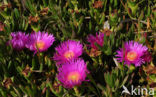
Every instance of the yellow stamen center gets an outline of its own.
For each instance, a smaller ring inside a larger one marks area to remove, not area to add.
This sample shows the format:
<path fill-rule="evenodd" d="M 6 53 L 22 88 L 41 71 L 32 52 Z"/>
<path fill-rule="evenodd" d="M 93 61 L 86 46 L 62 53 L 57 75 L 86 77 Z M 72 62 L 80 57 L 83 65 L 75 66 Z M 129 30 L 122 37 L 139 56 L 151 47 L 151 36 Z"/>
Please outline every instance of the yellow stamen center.
<path fill-rule="evenodd" d="M 74 57 L 74 53 L 72 51 L 68 51 L 64 53 L 64 57 L 67 59 L 69 59 L 73 57 Z"/>
<path fill-rule="evenodd" d="M 41 50 L 42 49 L 44 48 L 45 44 L 43 41 L 38 41 L 36 44 L 37 48 Z"/>
<path fill-rule="evenodd" d="M 127 59 L 130 61 L 134 61 L 137 57 L 137 53 L 135 51 L 131 51 L 127 53 Z"/>
<path fill-rule="evenodd" d="M 67 78 L 68 80 L 69 81 L 78 82 L 80 78 L 80 76 L 79 72 L 70 72 Z"/>

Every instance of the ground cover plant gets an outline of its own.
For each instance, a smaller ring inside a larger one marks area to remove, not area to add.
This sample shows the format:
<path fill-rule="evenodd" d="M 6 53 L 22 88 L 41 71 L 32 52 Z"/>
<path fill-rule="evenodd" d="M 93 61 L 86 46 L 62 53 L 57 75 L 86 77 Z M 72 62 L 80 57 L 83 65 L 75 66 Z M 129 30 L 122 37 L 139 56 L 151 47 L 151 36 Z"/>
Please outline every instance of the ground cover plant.
<path fill-rule="evenodd" d="M 156 97 L 156 0 L 0 0 L 0 97 L 138 97 L 144 96 L 147 97 Z"/>

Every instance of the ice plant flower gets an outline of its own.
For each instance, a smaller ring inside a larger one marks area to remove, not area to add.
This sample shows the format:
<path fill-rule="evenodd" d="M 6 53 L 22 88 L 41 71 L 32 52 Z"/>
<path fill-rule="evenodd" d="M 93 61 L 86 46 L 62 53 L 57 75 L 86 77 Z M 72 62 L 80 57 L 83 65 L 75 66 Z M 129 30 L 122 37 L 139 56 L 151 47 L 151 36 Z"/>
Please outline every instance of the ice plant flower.
<path fill-rule="evenodd" d="M 11 34 L 12 39 L 9 41 L 9 44 L 11 44 L 13 48 L 17 50 L 21 50 L 25 48 L 25 45 L 27 41 L 28 35 L 24 34 L 26 33 L 20 32 L 15 32 L 17 33 L 13 32 Z"/>
<path fill-rule="evenodd" d="M 116 59 L 120 62 L 125 62 L 123 63 L 129 65 L 133 64 L 137 67 L 143 65 L 141 64 L 145 63 L 146 60 L 143 58 L 142 58 L 144 55 L 146 51 L 147 53 L 148 48 L 145 46 L 144 46 L 141 44 L 137 42 L 131 41 L 127 42 L 126 43 L 125 41 L 124 46 L 123 48 L 120 48 L 120 50 L 117 50 L 117 55 L 115 56 L 119 58 Z"/>
<path fill-rule="evenodd" d="M 56 52 L 54 55 L 53 59 L 57 62 L 57 66 L 58 65 L 62 64 L 72 59 L 78 58 L 78 57 L 82 55 L 83 49 L 83 45 L 79 42 L 81 41 L 68 40 L 64 42 L 63 42 L 58 46 L 55 48 Z"/>
<path fill-rule="evenodd" d="M 28 48 L 32 51 L 34 51 L 36 54 L 37 51 L 41 52 L 45 51 L 52 45 L 55 40 L 54 36 L 52 35 L 54 34 L 49 34 L 46 32 L 42 32 L 38 31 L 40 32 L 35 32 L 31 33 L 28 39 L 26 46 Z"/>
<path fill-rule="evenodd" d="M 79 59 L 72 59 L 74 60 L 70 60 L 70 61 L 65 63 L 59 68 L 58 69 L 59 72 L 57 76 L 58 79 L 62 84 L 65 88 L 73 88 L 75 86 L 81 85 L 82 82 L 85 81 L 86 75 L 90 72 L 87 70 L 87 66 L 85 62 L 83 61 L 85 60 Z"/>
<path fill-rule="evenodd" d="M 96 45 L 95 44 L 95 43 L 99 45 L 99 46 L 103 46 L 104 42 L 104 33 L 100 32 L 95 34 L 97 35 L 95 36 L 94 37 L 91 33 L 87 38 L 87 41 L 91 44 L 89 46 L 95 49 L 98 49 Z"/>
<path fill-rule="evenodd" d="M 143 58 L 145 62 L 150 62 L 152 60 L 152 56 L 150 52 L 146 51 L 142 57 Z"/>

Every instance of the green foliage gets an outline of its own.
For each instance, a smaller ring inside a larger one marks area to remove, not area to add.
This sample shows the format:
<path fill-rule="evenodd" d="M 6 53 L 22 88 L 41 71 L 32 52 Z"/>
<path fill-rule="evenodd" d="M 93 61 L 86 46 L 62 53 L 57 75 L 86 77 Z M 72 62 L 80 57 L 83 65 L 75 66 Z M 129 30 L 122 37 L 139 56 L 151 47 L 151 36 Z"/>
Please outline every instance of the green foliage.
<path fill-rule="evenodd" d="M 97 0 L 0 0 L 0 97 L 21 97 L 25 96 L 32 97 L 47 97 L 56 96 L 60 97 L 65 96 L 69 97 L 78 96 L 84 96 L 89 97 L 93 96 L 102 97 L 117 97 L 121 96 L 122 88 L 123 84 L 128 87 L 131 84 L 146 86 L 148 87 L 156 83 L 156 73 L 149 74 L 143 69 L 144 73 L 140 73 L 138 68 L 128 67 L 124 66 L 113 60 L 113 58 L 116 53 L 115 51 L 121 47 L 124 41 L 133 40 L 137 41 L 146 45 L 150 50 L 152 54 L 153 60 L 150 64 L 153 64 L 153 68 L 155 68 L 156 58 L 156 0 L 101 0 L 98 3 Z M 80 86 L 73 89 L 66 89 L 61 86 L 56 76 L 57 72 L 57 68 L 54 61 L 50 59 L 52 58 L 55 51 L 54 48 L 61 42 L 68 39 L 72 39 L 79 40 L 84 44 L 85 53 L 81 56 L 87 61 L 90 73 L 87 77 L 88 81 L 85 82 Z M 34 56 L 32 52 L 25 49 L 20 52 L 13 50 L 12 46 L 6 46 L 7 42 L 11 39 L 10 34 L 11 32 L 22 31 L 27 33 L 31 33 L 33 31 L 39 31 L 39 30 L 54 34 L 56 41 L 53 46 L 49 48 L 47 52 L 41 53 L 35 55 Z M 100 31 L 106 34 L 108 30 L 110 33 L 104 37 L 104 46 L 100 47 L 98 44 L 94 44 L 99 48 L 100 53 L 96 56 L 91 56 L 92 53 L 89 54 L 85 52 L 90 52 L 90 50 L 85 48 L 87 43 L 85 38 L 90 34 L 96 35 L 94 34 L 99 31 Z M 110 28 L 106 29 L 104 26 L 107 21 Z M 146 80 L 148 76 L 151 80 Z M 137 80 L 134 76 L 138 76 Z M 145 67 L 149 65 L 146 63 Z M 152 87 L 156 88 L 155 86 Z"/>

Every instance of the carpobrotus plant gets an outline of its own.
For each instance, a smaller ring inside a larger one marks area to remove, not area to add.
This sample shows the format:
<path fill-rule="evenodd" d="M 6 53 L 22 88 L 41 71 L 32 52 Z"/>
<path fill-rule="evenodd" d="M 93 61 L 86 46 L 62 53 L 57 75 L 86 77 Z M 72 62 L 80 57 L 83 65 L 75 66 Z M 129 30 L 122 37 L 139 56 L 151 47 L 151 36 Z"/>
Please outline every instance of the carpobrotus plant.
<path fill-rule="evenodd" d="M 98 46 L 97 48 L 96 44 L 102 47 L 104 44 L 104 33 L 100 32 L 95 34 L 97 35 L 95 36 L 91 34 L 87 37 L 87 41 L 90 43 L 89 47 L 96 49 L 98 49 Z"/>
<path fill-rule="evenodd" d="M 56 52 L 54 55 L 53 59 L 57 62 L 57 65 L 63 64 L 68 61 L 72 59 L 75 59 L 82 55 L 83 49 L 83 45 L 79 42 L 81 41 L 68 40 L 64 42 L 63 42 L 58 46 L 55 48 Z"/>
<path fill-rule="evenodd" d="M 129 41 L 124 43 L 124 47 L 122 48 L 119 49 L 121 50 L 117 50 L 117 55 L 115 56 L 119 58 L 116 59 L 120 62 L 124 62 L 124 64 L 129 65 L 133 64 L 137 67 L 143 65 L 141 64 L 146 63 L 144 62 L 148 60 L 144 60 L 146 59 L 142 57 L 146 55 L 145 54 L 147 55 L 145 56 L 149 56 L 146 54 L 148 51 L 147 52 L 148 48 L 146 46 L 142 46 L 144 45 L 137 42 L 131 41 Z"/>
<path fill-rule="evenodd" d="M 65 88 L 73 88 L 75 86 L 82 85 L 80 84 L 84 81 L 86 81 L 86 77 L 89 72 L 87 68 L 87 66 L 85 62 L 83 61 L 85 60 L 79 59 L 72 59 L 74 60 L 70 60 L 70 61 L 65 63 L 59 68 L 58 69 L 59 72 L 57 76 L 58 80 L 60 80 L 60 81 Z"/>
<path fill-rule="evenodd" d="M 25 48 L 25 45 L 28 40 L 28 35 L 24 34 L 26 33 L 20 32 L 12 32 L 11 35 L 12 38 L 9 42 L 9 44 L 11 44 L 13 48 L 17 50 L 21 50 Z"/>
<path fill-rule="evenodd" d="M 122 97 L 120 96 L 126 97 L 137 96 L 156 97 L 156 45 L 156 11 L 155 0 L 0 0 L 0 97 Z M 150 95 L 145 91 L 151 88 L 155 89 L 154 95 Z M 124 93 L 125 86 L 130 92 L 132 84 L 134 89 L 133 93 Z M 143 93 L 139 93 L 141 88 L 146 88 Z"/>
<path fill-rule="evenodd" d="M 46 33 L 48 32 L 42 32 L 38 31 L 40 32 L 35 32 L 31 33 L 29 37 L 28 38 L 26 45 L 26 47 L 30 49 L 30 50 L 35 52 L 35 53 L 39 51 L 40 52 L 46 51 L 53 43 L 55 40 L 54 36 L 51 34 Z"/>

